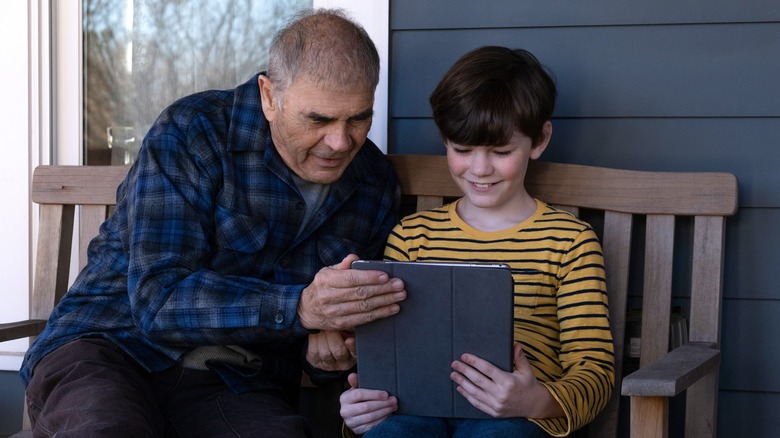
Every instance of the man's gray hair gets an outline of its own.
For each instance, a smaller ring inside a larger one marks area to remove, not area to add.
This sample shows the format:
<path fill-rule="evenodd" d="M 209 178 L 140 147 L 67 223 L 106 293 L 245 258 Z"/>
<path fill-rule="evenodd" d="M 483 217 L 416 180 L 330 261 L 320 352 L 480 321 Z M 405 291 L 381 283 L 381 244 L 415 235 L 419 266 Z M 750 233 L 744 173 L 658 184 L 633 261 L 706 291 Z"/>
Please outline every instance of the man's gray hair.
<path fill-rule="evenodd" d="M 280 93 L 287 89 L 298 77 L 304 77 L 317 83 L 332 86 L 370 89 L 375 91 L 379 78 L 379 57 L 376 47 L 365 30 L 340 9 L 315 9 L 304 11 L 298 14 L 275 35 L 270 47 L 267 74 L 274 84 L 275 89 Z"/>

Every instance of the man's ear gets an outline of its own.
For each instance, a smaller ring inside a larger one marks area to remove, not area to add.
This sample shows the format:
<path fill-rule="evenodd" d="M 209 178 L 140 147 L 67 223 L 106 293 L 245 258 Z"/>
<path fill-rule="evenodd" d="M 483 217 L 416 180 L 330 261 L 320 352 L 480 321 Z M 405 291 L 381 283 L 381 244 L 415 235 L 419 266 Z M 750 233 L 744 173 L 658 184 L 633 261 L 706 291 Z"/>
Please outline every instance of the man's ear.
<path fill-rule="evenodd" d="M 530 153 L 530 159 L 534 160 L 539 158 L 542 154 L 546 148 L 549 143 L 552 133 L 552 124 L 548 119 L 543 126 L 542 132 L 543 136 L 542 140 L 538 143 L 532 146 Z"/>
<path fill-rule="evenodd" d="M 258 75 L 258 84 L 260 92 L 263 111 L 266 119 L 270 122 L 274 121 L 275 117 L 279 110 L 279 106 L 277 103 L 277 97 L 275 93 L 274 85 L 272 80 L 266 76 L 262 75 Z"/>

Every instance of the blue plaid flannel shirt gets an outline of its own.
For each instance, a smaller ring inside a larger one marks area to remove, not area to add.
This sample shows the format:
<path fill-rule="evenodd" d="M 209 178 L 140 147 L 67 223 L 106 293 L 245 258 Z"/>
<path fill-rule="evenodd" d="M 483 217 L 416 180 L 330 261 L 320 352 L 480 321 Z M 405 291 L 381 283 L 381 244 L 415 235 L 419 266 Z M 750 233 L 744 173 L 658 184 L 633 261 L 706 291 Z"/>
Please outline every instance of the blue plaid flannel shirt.
<path fill-rule="evenodd" d="M 113 341 L 148 371 L 161 371 L 177 363 L 186 351 L 200 345 L 239 345 L 260 353 L 264 366 L 259 372 L 225 367 L 216 370 L 236 392 L 262 387 L 275 380 L 298 383 L 308 331 L 301 326 L 296 311 L 301 292 L 320 268 L 340 262 L 350 252 L 365 258 L 380 257 L 386 238 L 397 221 L 400 190 L 398 180 L 384 154 L 368 139 L 340 180 L 332 185 L 328 198 L 303 232 L 299 233 L 305 202 L 273 145 L 268 124 L 262 112 L 256 76 L 233 90 L 202 92 L 180 99 L 163 112 L 148 132 L 136 162 L 117 191 L 117 206 L 113 215 L 101 226 L 99 236 L 89 244 L 88 263 L 53 313 L 45 329 L 26 354 L 20 375 L 28 383 L 36 363 L 46 354 L 69 341 L 86 336 L 97 336 Z"/>

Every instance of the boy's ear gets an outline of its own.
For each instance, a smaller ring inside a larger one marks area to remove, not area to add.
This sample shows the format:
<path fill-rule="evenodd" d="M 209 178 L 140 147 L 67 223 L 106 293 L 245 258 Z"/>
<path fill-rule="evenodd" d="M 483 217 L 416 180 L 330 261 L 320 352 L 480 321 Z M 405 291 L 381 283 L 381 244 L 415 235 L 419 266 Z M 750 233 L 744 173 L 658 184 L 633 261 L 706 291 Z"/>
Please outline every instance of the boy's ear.
<path fill-rule="evenodd" d="M 534 160 L 539 158 L 542 154 L 546 148 L 549 143 L 552 133 L 552 125 L 549 120 L 544 123 L 542 131 L 543 138 L 540 142 L 532 146 L 530 153 L 530 159 Z"/>
<path fill-rule="evenodd" d="M 274 119 L 279 109 L 276 101 L 277 97 L 275 94 L 274 85 L 271 79 L 263 75 L 259 75 L 258 80 L 258 84 L 260 92 L 263 111 L 265 118 L 271 123 Z"/>

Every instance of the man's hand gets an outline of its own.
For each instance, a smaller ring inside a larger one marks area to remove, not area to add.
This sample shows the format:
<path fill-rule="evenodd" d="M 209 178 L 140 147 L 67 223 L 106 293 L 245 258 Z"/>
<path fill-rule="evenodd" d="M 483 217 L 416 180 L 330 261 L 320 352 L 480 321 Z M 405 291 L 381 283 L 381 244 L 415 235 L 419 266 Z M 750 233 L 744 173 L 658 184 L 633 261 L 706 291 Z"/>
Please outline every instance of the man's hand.
<path fill-rule="evenodd" d="M 327 371 L 343 371 L 348 370 L 356 364 L 356 346 L 355 337 L 353 332 L 323 331 L 309 335 L 306 359 L 310 364 L 317 368 Z"/>
<path fill-rule="evenodd" d="M 385 272 L 351 269 L 351 263 L 359 258 L 355 255 L 349 255 L 339 264 L 321 269 L 316 275 L 312 283 L 303 290 L 298 307 L 298 315 L 303 326 L 308 329 L 333 330 L 353 330 L 355 326 L 399 313 L 400 308 L 397 303 L 407 297 L 403 282 L 399 279 L 391 279 Z"/>

